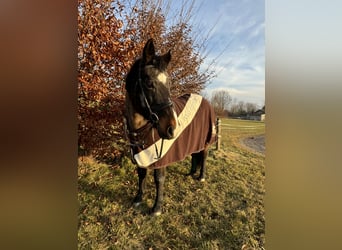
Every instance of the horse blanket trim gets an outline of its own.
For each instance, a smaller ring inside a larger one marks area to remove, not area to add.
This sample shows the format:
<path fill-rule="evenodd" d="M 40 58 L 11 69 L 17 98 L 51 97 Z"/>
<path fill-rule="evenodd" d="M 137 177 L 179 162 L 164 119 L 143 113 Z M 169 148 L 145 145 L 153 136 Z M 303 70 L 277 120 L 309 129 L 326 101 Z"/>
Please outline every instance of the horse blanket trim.
<path fill-rule="evenodd" d="M 187 98 L 185 105 L 182 110 L 179 110 L 181 105 L 175 102 L 176 110 L 178 114 L 178 124 L 175 130 L 175 138 L 168 140 L 164 140 L 163 150 L 160 158 L 157 157 L 155 146 L 160 150 L 162 146 L 162 139 L 158 139 L 155 143 L 137 153 L 133 156 L 139 167 L 150 168 L 158 168 L 176 161 L 183 160 L 188 153 L 198 152 L 204 149 L 205 145 L 213 142 L 213 135 L 216 135 L 214 112 L 205 99 L 198 95 L 194 94 L 189 94 L 178 99 L 183 101 Z M 197 136 L 190 141 L 190 135 L 201 126 L 204 128 L 198 130 L 200 131 Z M 199 113 L 199 109 L 206 109 L 204 112 L 204 117 L 200 117 Z M 189 126 L 193 121 L 195 117 L 197 124 Z M 178 141 L 180 136 L 183 141 L 182 142 Z M 173 156 L 174 151 L 177 151 L 175 155 Z M 204 135 L 200 135 L 201 131 Z M 168 151 L 171 149 L 172 153 Z M 208 136 L 208 130 L 210 131 Z M 209 120 L 207 119 L 209 115 Z M 192 145 L 193 143 L 197 145 Z M 203 127 L 204 122 L 205 126 Z"/>

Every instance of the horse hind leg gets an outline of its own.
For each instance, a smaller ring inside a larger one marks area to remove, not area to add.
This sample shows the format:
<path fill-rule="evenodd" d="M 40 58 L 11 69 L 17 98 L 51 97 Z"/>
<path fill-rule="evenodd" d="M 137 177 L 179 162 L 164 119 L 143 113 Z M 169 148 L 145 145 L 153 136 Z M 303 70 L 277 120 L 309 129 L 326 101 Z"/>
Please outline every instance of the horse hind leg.
<path fill-rule="evenodd" d="M 198 178 L 197 179 L 202 182 L 205 181 L 206 162 L 207 153 L 208 151 L 206 147 L 205 149 L 197 153 L 194 153 L 192 154 L 191 167 L 190 173 L 187 175 L 191 175 L 194 179 L 198 168 L 200 168 L 200 173 Z"/>
<path fill-rule="evenodd" d="M 188 176 L 192 176 L 194 178 L 199 165 L 200 165 L 201 156 L 201 152 L 197 152 L 199 153 L 192 153 L 191 156 L 191 167 L 190 172 L 186 175 Z"/>
<path fill-rule="evenodd" d="M 138 192 L 133 201 L 133 205 L 135 206 L 139 206 L 141 204 L 143 196 L 143 190 L 145 185 L 145 181 L 147 173 L 147 169 L 138 167 L 137 170 L 139 179 L 138 184 Z"/>
<path fill-rule="evenodd" d="M 164 196 L 164 185 L 166 173 L 166 167 L 158 169 L 156 169 L 154 171 L 154 177 L 156 188 L 156 197 L 154 205 L 152 209 L 152 215 L 158 216 L 159 215 L 162 213 L 162 207 Z"/>
<path fill-rule="evenodd" d="M 201 153 L 200 156 L 200 174 L 198 180 L 199 178 L 199 181 L 203 182 L 205 181 L 206 171 L 206 160 L 208 153 L 208 148 L 205 148 L 204 150 L 199 153 Z"/>

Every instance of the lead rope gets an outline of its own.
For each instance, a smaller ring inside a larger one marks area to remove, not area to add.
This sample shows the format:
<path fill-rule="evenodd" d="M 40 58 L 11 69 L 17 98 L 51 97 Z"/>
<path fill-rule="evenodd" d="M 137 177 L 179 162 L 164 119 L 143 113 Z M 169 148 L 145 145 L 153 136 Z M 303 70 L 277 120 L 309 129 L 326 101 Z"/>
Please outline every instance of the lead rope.
<path fill-rule="evenodd" d="M 155 142 L 154 131 L 153 127 L 152 130 L 152 140 L 154 143 L 156 154 L 157 157 L 155 159 L 159 160 L 161 158 L 162 154 L 163 147 L 164 141 L 164 139 L 162 139 L 160 151 L 158 153 L 158 148 Z"/>

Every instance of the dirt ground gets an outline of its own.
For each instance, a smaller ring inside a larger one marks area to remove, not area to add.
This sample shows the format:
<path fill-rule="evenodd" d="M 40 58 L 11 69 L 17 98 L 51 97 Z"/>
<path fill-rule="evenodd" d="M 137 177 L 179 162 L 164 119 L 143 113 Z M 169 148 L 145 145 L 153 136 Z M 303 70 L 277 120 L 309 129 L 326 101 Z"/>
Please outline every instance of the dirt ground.
<path fill-rule="evenodd" d="M 262 135 L 258 136 L 253 136 L 242 139 L 241 142 L 244 146 L 254 151 L 256 151 L 260 153 L 265 154 L 265 135 Z"/>

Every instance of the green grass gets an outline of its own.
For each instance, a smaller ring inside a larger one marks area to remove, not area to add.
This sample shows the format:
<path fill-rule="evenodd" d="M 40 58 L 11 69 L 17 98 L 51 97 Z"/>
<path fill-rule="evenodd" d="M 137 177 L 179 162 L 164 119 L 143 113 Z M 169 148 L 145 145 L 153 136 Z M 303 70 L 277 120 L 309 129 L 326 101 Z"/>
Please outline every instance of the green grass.
<path fill-rule="evenodd" d="M 265 155 L 254 153 L 241 146 L 239 142 L 241 138 L 265 133 L 264 122 L 258 122 L 222 119 L 222 142 L 221 151 L 211 150 L 207 162 L 207 175 L 206 182 L 202 183 L 184 175 L 190 170 L 190 158 L 168 167 L 165 185 L 165 196 L 163 214 L 158 217 L 153 217 L 147 214 L 154 201 L 155 191 L 152 174 L 148 174 L 144 203 L 137 208 L 132 207 L 132 200 L 137 190 L 137 177 L 134 166 L 128 158 L 123 158 L 121 166 L 98 163 L 88 157 L 79 160 L 78 175 L 79 190 L 78 195 L 79 206 L 78 245 L 79 249 L 248 249 L 263 249 L 265 244 L 265 216 L 264 212 L 265 178 Z"/>

